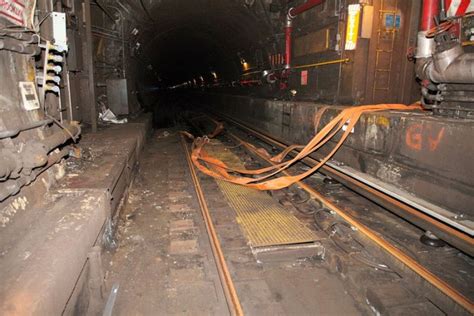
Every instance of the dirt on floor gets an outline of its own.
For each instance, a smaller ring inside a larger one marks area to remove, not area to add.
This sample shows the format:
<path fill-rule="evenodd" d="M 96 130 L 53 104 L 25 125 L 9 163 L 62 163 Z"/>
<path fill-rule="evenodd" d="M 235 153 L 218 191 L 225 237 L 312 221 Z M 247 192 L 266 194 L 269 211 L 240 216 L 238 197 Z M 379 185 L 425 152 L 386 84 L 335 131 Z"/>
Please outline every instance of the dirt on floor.
<path fill-rule="evenodd" d="M 175 131 L 162 131 L 157 131 L 145 147 L 138 174 L 130 191 L 128 201 L 122 213 L 117 235 L 118 246 L 105 262 L 108 266 L 107 281 L 109 292 L 114 284 L 119 288 L 113 311 L 114 315 L 225 315 L 229 313 L 194 189 L 180 137 Z M 214 180 L 200 175 L 202 185 L 225 256 L 243 308 L 246 315 L 355 315 L 366 313 L 366 309 L 360 307 L 346 291 L 342 282 L 337 276 L 328 272 L 317 257 L 300 260 L 289 258 L 285 261 L 263 262 L 256 260 L 235 218 L 235 213 L 225 199 Z"/>

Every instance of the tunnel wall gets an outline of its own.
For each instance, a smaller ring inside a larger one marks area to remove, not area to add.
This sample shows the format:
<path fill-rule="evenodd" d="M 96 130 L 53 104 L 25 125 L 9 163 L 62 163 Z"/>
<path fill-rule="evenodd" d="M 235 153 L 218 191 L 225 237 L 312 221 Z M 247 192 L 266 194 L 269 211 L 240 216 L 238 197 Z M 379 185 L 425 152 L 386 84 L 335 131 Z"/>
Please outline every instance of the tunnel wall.
<path fill-rule="evenodd" d="M 419 86 L 415 79 L 414 64 L 409 55 L 416 43 L 421 1 L 409 1 L 375 0 L 361 4 L 356 41 L 353 49 L 346 47 L 349 19 L 349 5 L 359 5 L 359 1 L 351 0 L 342 4 L 339 0 L 327 0 L 292 19 L 291 56 L 289 63 L 286 59 L 284 34 L 285 30 L 284 21 L 289 9 L 305 2 L 296 1 L 280 8 L 279 14 L 270 12 L 273 35 L 268 37 L 261 47 L 246 51 L 241 56 L 248 64 L 240 64 L 242 73 L 238 81 L 233 82 L 234 94 L 253 94 L 261 97 L 284 98 L 293 93 L 300 99 L 336 104 L 411 103 L 420 98 Z M 198 81 L 194 86 L 224 88 L 229 83 L 207 81 L 202 83 Z M 273 80 L 269 80 L 265 73 L 274 74 Z M 263 53 L 263 63 L 259 60 Z M 238 92 L 241 88 L 247 92 Z M 286 68 L 288 62 L 290 67 Z"/>
<path fill-rule="evenodd" d="M 293 69 L 290 80 L 290 87 L 298 92 L 299 97 L 313 100 L 318 99 L 331 102 L 341 103 L 366 104 L 387 102 L 394 103 L 410 103 L 417 99 L 418 88 L 415 81 L 414 64 L 407 59 L 408 48 L 415 46 L 418 27 L 420 1 L 386 1 L 376 0 L 361 7 L 359 33 L 355 50 L 350 50 L 346 46 L 348 27 L 348 10 L 345 6 L 340 12 L 336 1 L 328 1 L 294 19 L 296 32 L 293 44 L 294 57 L 291 62 Z M 343 59 L 349 62 L 330 64 L 323 63 Z M 313 67 L 303 67 L 301 66 L 322 63 L 324 65 Z M 348 4 L 357 4 L 359 1 L 349 1 Z"/>

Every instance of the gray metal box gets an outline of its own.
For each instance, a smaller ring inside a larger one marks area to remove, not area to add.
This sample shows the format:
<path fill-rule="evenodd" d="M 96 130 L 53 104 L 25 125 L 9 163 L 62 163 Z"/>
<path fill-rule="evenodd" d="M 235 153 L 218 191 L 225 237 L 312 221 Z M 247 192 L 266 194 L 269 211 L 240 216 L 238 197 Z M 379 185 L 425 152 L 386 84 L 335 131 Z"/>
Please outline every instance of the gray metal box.
<path fill-rule="evenodd" d="M 126 79 L 109 79 L 106 81 L 107 91 L 108 105 L 114 114 L 119 115 L 128 115 L 129 113 L 128 98 L 128 94 L 127 83 Z"/>

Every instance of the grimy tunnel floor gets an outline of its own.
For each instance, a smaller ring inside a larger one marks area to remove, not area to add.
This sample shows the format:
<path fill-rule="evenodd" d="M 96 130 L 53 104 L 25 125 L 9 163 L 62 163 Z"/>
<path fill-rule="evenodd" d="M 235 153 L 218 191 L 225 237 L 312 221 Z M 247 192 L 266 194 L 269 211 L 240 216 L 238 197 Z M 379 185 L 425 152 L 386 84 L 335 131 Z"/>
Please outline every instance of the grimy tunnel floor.
<path fill-rule="evenodd" d="M 198 315 L 228 315 L 225 297 L 220 283 L 208 237 L 179 134 L 174 130 L 157 130 L 148 142 L 141 158 L 139 170 L 130 190 L 128 201 L 121 215 L 117 234 L 118 248 L 103 259 L 108 267 L 106 278 L 108 294 L 114 285 L 119 287 L 113 311 L 117 315 L 166 315 L 175 314 Z M 366 314 L 367 310 L 354 300 L 348 293 L 339 277 L 325 269 L 320 259 L 298 259 L 290 256 L 285 260 L 262 262 L 254 257 L 236 218 L 235 210 L 231 208 L 214 179 L 198 174 L 226 260 L 245 315 L 349 315 Z M 309 221 L 306 225 L 312 229 Z"/>

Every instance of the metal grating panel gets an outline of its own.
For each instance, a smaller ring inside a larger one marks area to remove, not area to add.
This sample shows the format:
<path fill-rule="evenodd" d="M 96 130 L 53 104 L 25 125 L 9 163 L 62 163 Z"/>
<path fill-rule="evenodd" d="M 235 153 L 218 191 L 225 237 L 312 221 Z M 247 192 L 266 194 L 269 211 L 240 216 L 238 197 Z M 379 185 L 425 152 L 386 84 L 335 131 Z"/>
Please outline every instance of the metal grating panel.
<path fill-rule="evenodd" d="M 273 200 L 269 195 L 264 192 L 223 181 L 218 181 L 218 185 L 237 215 L 237 219 L 252 247 L 258 247 L 295 244 L 312 242 L 316 240 L 315 234 L 292 214 L 286 210 Z"/>
<path fill-rule="evenodd" d="M 314 242 L 316 239 L 316 235 L 290 212 L 284 208 L 265 192 L 250 188 L 222 181 L 217 181 L 219 187 L 231 206 L 235 211 L 237 216 L 237 220 L 252 247 L 262 247 L 288 245 Z M 228 164 L 242 168 L 242 164 L 236 156 L 229 150 L 215 143 L 207 148 L 210 154 L 222 160 Z"/>

